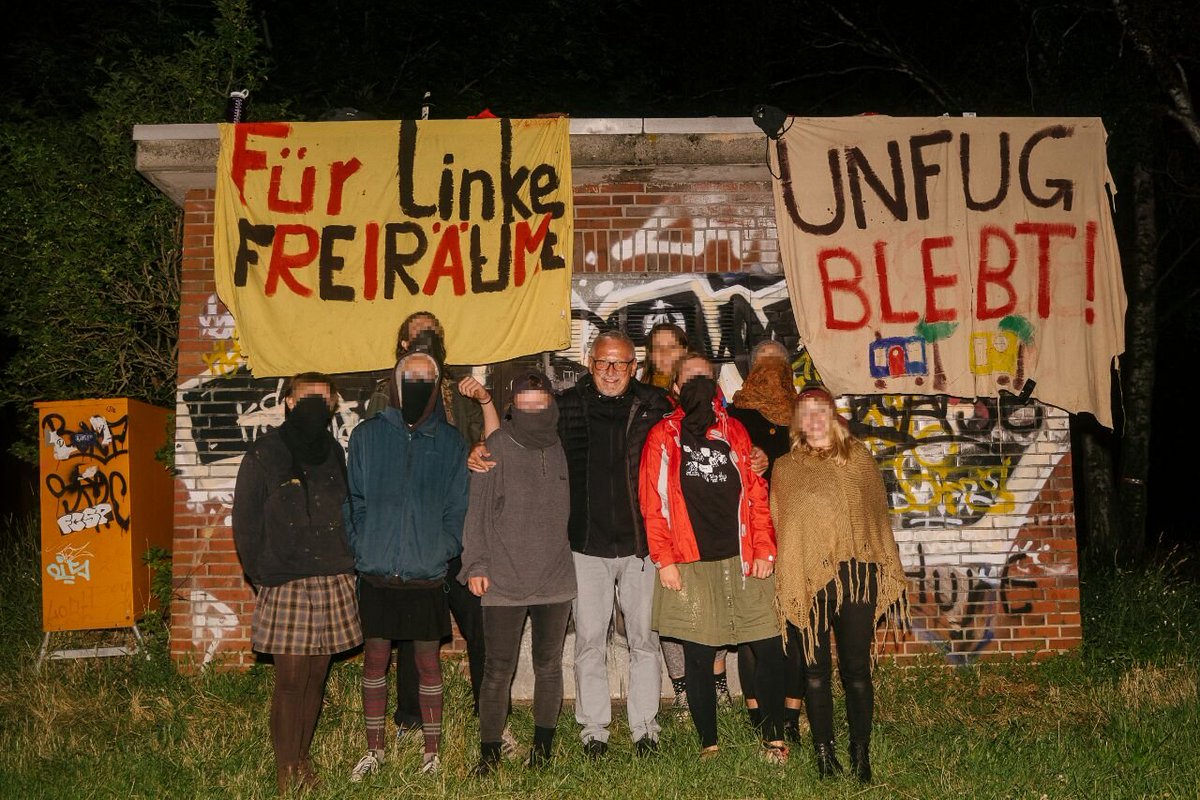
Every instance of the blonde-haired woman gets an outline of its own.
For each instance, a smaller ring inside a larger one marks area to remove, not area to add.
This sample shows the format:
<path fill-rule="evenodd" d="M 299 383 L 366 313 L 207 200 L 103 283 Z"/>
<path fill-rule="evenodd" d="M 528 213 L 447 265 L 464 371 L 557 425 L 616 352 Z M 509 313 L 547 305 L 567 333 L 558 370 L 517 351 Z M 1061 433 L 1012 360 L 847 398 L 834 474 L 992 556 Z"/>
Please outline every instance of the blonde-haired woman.
<path fill-rule="evenodd" d="M 869 749 L 873 712 L 871 654 L 875 628 L 882 617 L 898 627 L 904 625 L 906 580 L 891 526 L 885 488 L 874 459 L 864 445 L 852 437 L 836 411 L 834 398 L 823 387 L 812 387 L 799 394 L 793 419 L 791 452 L 775 461 L 770 491 L 772 516 L 777 536 L 776 604 L 790 647 L 800 647 L 804 676 L 805 708 L 814 743 L 818 773 L 823 778 L 842 772 L 834 747 L 830 631 L 836 638 L 840 678 L 845 691 L 850 735 L 850 765 L 861 782 L 871 781 Z"/>

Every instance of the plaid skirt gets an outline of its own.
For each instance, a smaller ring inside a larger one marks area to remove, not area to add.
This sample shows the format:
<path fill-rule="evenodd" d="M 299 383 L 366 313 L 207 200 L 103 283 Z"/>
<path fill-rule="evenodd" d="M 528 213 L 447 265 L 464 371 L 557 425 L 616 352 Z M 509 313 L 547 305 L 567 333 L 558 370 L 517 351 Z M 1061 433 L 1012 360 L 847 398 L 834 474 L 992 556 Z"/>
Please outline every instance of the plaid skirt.
<path fill-rule="evenodd" d="M 316 576 L 297 579 L 279 586 L 263 587 L 258 592 L 252 619 L 252 650 L 262 653 L 290 655 L 332 655 L 355 647 L 363 642 L 355 589 L 355 579 L 352 573 L 328 576 Z"/>

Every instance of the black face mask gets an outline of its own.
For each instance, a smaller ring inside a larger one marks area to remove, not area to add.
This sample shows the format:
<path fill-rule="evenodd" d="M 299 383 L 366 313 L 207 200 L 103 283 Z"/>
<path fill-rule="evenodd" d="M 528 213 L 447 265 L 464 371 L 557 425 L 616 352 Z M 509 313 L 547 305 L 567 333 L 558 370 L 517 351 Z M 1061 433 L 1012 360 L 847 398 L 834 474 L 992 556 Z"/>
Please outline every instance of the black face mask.
<path fill-rule="evenodd" d="M 285 421 L 280 430 L 286 444 L 296 460 L 303 464 L 314 464 L 323 462 L 333 441 L 333 436 L 329 429 L 332 413 L 324 397 L 316 395 L 310 395 L 297 400 L 292 408 L 285 407 Z"/>
<path fill-rule="evenodd" d="M 420 380 L 404 378 L 401 383 L 401 403 L 400 410 L 405 421 L 410 427 L 418 424 L 425 415 L 434 391 L 435 383 L 430 380 Z"/>
<path fill-rule="evenodd" d="M 700 375 L 688 379 L 679 390 L 679 404 L 685 415 L 681 425 L 696 436 L 703 436 L 715 421 L 715 414 L 713 407 L 717 385 L 711 377 Z"/>

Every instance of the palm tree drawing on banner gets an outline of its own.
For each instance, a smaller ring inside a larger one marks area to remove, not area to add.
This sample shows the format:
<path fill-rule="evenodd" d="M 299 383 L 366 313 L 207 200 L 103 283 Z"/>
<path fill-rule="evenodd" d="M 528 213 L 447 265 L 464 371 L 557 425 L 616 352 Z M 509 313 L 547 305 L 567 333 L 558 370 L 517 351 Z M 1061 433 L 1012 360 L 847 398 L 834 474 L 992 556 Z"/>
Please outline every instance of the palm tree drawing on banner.
<path fill-rule="evenodd" d="M 1034 335 L 1034 329 L 1031 323 L 1022 315 L 1008 315 L 1001 319 L 998 325 L 999 330 L 1011 333 L 1016 337 L 1018 344 L 1014 383 L 1014 389 L 1020 391 L 1024 383 L 1024 358 L 1026 348 L 1033 343 Z"/>
<path fill-rule="evenodd" d="M 946 384 L 946 378 L 941 360 L 938 342 L 948 338 L 953 334 L 957 327 L 957 323 L 945 322 L 928 323 L 923 316 L 915 327 L 915 333 L 923 338 L 933 347 L 934 372 L 933 387 L 935 391 L 944 391 Z"/>

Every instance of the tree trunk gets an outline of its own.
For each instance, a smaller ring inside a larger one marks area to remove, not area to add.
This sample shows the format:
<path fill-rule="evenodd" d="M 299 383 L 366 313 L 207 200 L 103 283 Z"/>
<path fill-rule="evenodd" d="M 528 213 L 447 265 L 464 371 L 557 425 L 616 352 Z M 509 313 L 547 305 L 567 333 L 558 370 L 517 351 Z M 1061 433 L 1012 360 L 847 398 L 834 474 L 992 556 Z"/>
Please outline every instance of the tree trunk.
<path fill-rule="evenodd" d="M 1075 467 L 1076 478 L 1074 482 L 1077 494 L 1077 510 L 1082 512 L 1082 527 L 1086 540 L 1087 562 L 1092 565 L 1120 563 L 1122 547 L 1121 526 L 1116 513 L 1116 489 L 1114 483 L 1114 463 L 1112 449 L 1113 435 L 1093 420 L 1073 415 L 1071 420 L 1074 442 L 1080 458 Z"/>
<path fill-rule="evenodd" d="M 1119 496 L 1122 530 L 1121 560 L 1136 561 L 1145 553 L 1152 403 L 1155 375 L 1156 329 L 1155 286 L 1157 275 L 1157 224 L 1151 158 L 1145 149 L 1133 166 L 1134 235 L 1132 256 L 1125 269 L 1129 304 L 1126 325 L 1126 349 L 1122 361 L 1124 420 L 1121 443 Z M 1148 125 L 1142 141 L 1147 143 L 1156 135 L 1152 125 Z"/>

